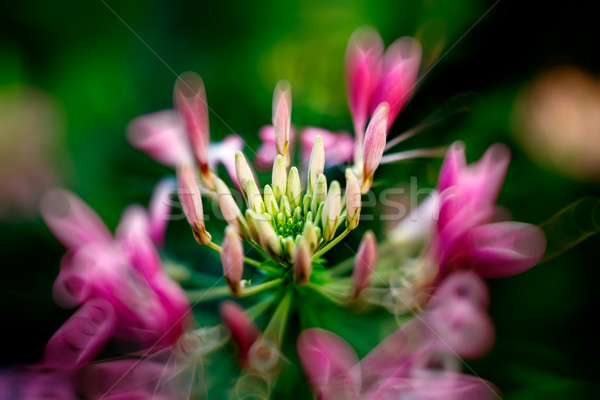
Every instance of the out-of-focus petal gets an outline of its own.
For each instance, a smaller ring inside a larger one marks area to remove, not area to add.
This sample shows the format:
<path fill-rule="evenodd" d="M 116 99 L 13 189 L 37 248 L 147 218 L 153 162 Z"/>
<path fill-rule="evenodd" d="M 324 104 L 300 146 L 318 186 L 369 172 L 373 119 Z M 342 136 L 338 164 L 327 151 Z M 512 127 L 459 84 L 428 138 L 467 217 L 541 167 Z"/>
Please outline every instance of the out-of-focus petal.
<path fill-rule="evenodd" d="M 312 385 L 324 398 L 335 399 L 336 392 L 340 398 L 357 398 L 360 391 L 360 373 L 355 367 L 358 361 L 355 351 L 342 339 L 333 333 L 319 329 L 309 329 L 302 332 L 298 339 L 297 346 L 298 354 L 304 371 Z"/>
<path fill-rule="evenodd" d="M 63 189 L 53 189 L 44 195 L 41 204 L 41 213 L 47 225 L 57 238 L 68 248 L 73 250 L 87 244 L 94 243 L 100 244 L 105 243 L 109 243 L 112 239 L 111 235 L 106 226 L 94 211 L 78 197 L 70 191 Z"/>
<path fill-rule="evenodd" d="M 321 136 L 325 152 L 325 166 L 330 167 L 343 164 L 353 158 L 354 140 L 348 132 L 340 132 L 336 133 L 317 127 L 306 127 L 301 131 L 300 140 L 300 150 L 303 163 L 307 164 L 311 153 L 313 144 L 317 136 Z"/>
<path fill-rule="evenodd" d="M 349 41 L 345 58 L 345 73 L 348 97 L 348 101 L 354 124 L 355 132 L 358 140 L 362 141 L 364 131 L 368 116 L 371 111 L 372 100 L 382 73 L 383 61 L 383 42 L 377 31 L 370 27 L 363 27 L 354 32 Z"/>
<path fill-rule="evenodd" d="M 239 353 L 239 357 L 242 363 L 246 362 L 248 355 L 250 349 L 259 336 L 259 331 L 255 324 L 247 317 L 242 307 L 232 301 L 224 301 L 220 307 L 220 314 L 223 321 L 230 333 L 233 341 L 236 343 Z"/>
<path fill-rule="evenodd" d="M 237 183 L 235 169 L 235 155 L 237 151 L 242 151 L 244 147 L 244 143 L 240 136 L 232 134 L 225 137 L 222 142 L 212 143 L 209 147 L 209 166 L 215 172 L 217 164 L 222 164 L 226 169 L 233 183 Z"/>
<path fill-rule="evenodd" d="M 500 278 L 518 274 L 530 268 L 539 262 L 545 251 L 546 241 L 543 232 L 535 226 L 523 223 L 510 221 L 489 224 L 477 227 L 470 232 L 467 244 L 469 263 L 483 278 Z"/>
<path fill-rule="evenodd" d="M 192 155 L 190 146 L 185 136 L 184 125 L 175 111 L 171 110 L 164 110 L 138 117 L 131 121 L 127 129 L 127 137 L 132 146 L 146 153 L 159 162 L 168 166 L 175 167 L 180 164 L 192 162 Z"/>
<path fill-rule="evenodd" d="M 72 316 L 65 323 L 50 339 L 46 346 L 44 354 L 44 365 L 66 371 L 74 371 L 91 361 L 100 353 L 113 333 L 115 325 L 115 313 L 113 308 L 107 301 L 100 299 L 94 299 L 87 302 Z"/>
<path fill-rule="evenodd" d="M 465 153 L 465 147 L 464 143 L 459 141 L 452 144 L 449 148 L 443 162 L 439 175 L 437 188 L 439 192 L 441 192 L 450 187 L 458 184 L 461 174 L 465 172 L 467 167 Z"/>
<path fill-rule="evenodd" d="M 148 208 L 149 222 L 149 236 L 157 246 L 163 246 L 165 235 L 170 215 L 172 204 L 171 196 L 175 191 L 177 187 L 176 181 L 172 179 L 163 179 L 155 188 Z"/>
<path fill-rule="evenodd" d="M 374 111 L 379 104 L 386 101 L 390 106 L 390 114 L 388 120 L 388 130 L 394 122 L 401 110 L 408 101 L 414 90 L 421 60 L 422 54 L 421 44 L 415 39 L 411 37 L 403 37 L 395 41 L 385 52 L 383 73 L 371 104 L 371 111 Z"/>

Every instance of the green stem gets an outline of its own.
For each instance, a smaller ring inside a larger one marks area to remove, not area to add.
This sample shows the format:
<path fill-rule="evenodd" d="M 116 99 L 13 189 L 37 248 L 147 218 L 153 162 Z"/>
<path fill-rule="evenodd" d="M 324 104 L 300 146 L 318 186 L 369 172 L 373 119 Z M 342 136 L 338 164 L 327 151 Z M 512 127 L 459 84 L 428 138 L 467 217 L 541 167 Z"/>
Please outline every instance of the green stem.
<path fill-rule="evenodd" d="M 247 257 L 244 257 L 244 262 L 258 268 L 261 268 L 261 263 L 258 261 L 251 259 Z M 219 252 L 222 252 L 222 247 L 218 245 L 213 242 L 211 242 L 207 245 L 211 248 Z M 260 249 L 258 250 L 263 250 L 259 247 L 257 247 L 258 245 L 254 246 L 253 241 L 249 243 L 253 245 L 253 247 Z"/>
<path fill-rule="evenodd" d="M 263 334 L 264 338 L 275 341 L 280 346 L 282 342 L 288 315 L 290 308 L 292 295 L 292 291 L 289 289 L 281 300 Z"/>
<path fill-rule="evenodd" d="M 231 296 L 230 290 L 228 286 L 218 286 L 213 288 L 198 290 L 187 291 L 187 296 L 190 302 L 196 303 L 214 300 L 214 299 Z M 279 278 L 243 289 L 241 293 L 238 297 L 242 298 L 256 294 L 273 287 L 281 284 L 283 278 Z"/>
<path fill-rule="evenodd" d="M 350 230 L 346 229 L 339 235 L 319 250 L 313 255 L 313 258 L 317 258 L 324 254 L 340 242 L 343 238 L 349 234 Z"/>

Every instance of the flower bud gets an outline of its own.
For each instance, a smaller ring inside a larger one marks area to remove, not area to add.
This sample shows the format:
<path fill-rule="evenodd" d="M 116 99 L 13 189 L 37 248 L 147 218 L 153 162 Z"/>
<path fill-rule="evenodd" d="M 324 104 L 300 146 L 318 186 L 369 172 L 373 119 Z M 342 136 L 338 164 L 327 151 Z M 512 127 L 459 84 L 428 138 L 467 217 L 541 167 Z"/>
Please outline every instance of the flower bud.
<path fill-rule="evenodd" d="M 277 200 L 279 200 L 282 195 L 286 193 L 287 181 L 287 172 L 284 160 L 281 155 L 277 155 L 274 162 L 273 166 L 272 175 L 272 188 L 274 193 Z"/>
<path fill-rule="evenodd" d="M 208 244 L 211 240 L 211 235 L 205 229 L 202 201 L 194 168 L 190 165 L 185 164 L 179 167 L 177 171 L 179 191 L 178 195 L 184 212 L 188 221 L 192 228 L 196 240 L 201 244 Z"/>
<path fill-rule="evenodd" d="M 174 100 L 175 106 L 182 116 L 186 126 L 186 130 L 196 161 L 199 165 L 202 176 L 206 180 L 207 186 L 212 188 L 214 184 L 209 169 L 208 163 L 209 129 L 208 109 L 204 84 L 200 76 L 192 72 L 188 72 L 179 76 L 176 82 L 174 93 Z"/>
<path fill-rule="evenodd" d="M 221 179 L 217 179 L 215 182 L 216 193 L 219 206 L 222 214 L 227 223 L 235 230 L 240 237 L 244 237 L 247 231 L 247 227 L 240 210 L 228 187 Z"/>
<path fill-rule="evenodd" d="M 228 226 L 225 231 L 225 236 L 222 247 L 221 258 L 225 278 L 233 294 L 237 297 L 241 292 L 242 288 L 240 283 L 242 278 L 244 258 L 244 252 L 242 243 L 240 238 L 233 227 Z"/>
<path fill-rule="evenodd" d="M 320 135 L 317 135 L 315 139 L 310 157 L 308 173 L 307 190 L 308 193 L 312 193 L 317 181 L 318 175 L 323 174 L 325 162 L 324 145 L 323 141 Z"/>
<path fill-rule="evenodd" d="M 292 167 L 290 170 L 288 179 L 287 184 L 287 189 L 286 193 L 292 209 L 301 204 L 301 185 L 298 171 L 296 167 Z"/>
<path fill-rule="evenodd" d="M 323 207 L 322 216 L 323 238 L 326 242 L 332 239 L 335 233 L 341 210 L 341 189 L 339 184 L 337 181 L 333 181 L 330 186 L 327 198 Z"/>
<path fill-rule="evenodd" d="M 243 195 L 246 196 L 246 192 L 247 182 L 250 181 L 255 182 L 253 173 L 245 157 L 242 152 L 239 151 L 235 153 L 235 162 L 236 178 Z"/>
<path fill-rule="evenodd" d="M 374 112 L 366 131 L 364 145 L 363 180 L 361 190 L 362 194 L 366 194 L 371 187 L 374 173 L 380 163 L 386 143 L 388 114 L 390 108 L 387 103 L 381 103 Z"/>
<path fill-rule="evenodd" d="M 306 244 L 311 251 L 311 253 L 315 251 L 318 243 L 318 239 L 317 232 L 313 223 L 311 220 L 307 220 L 304 225 L 302 236 L 302 242 Z"/>
<path fill-rule="evenodd" d="M 283 249 L 285 257 L 288 261 L 293 263 L 294 261 L 295 246 L 295 242 L 294 238 L 290 237 L 286 237 L 283 241 Z"/>
<path fill-rule="evenodd" d="M 312 196 L 311 211 L 315 216 L 320 204 L 326 199 L 327 195 L 327 181 L 325 176 L 323 174 L 319 175 Z"/>
<path fill-rule="evenodd" d="M 272 123 L 274 128 L 276 148 L 277 154 L 282 155 L 284 163 L 286 167 L 290 164 L 289 144 L 291 124 L 291 88 L 289 82 L 284 80 L 277 83 L 274 93 L 273 102 L 273 112 Z"/>
<path fill-rule="evenodd" d="M 253 210 L 258 213 L 263 213 L 265 210 L 265 206 L 260 192 L 254 180 L 247 180 L 246 183 L 246 200 L 248 208 Z"/>
<path fill-rule="evenodd" d="M 265 185 L 264 191 L 263 196 L 264 194 L 264 201 L 266 212 L 273 216 L 275 216 L 278 214 L 279 210 L 275 196 L 273 190 L 270 185 Z"/>
<path fill-rule="evenodd" d="M 282 214 L 283 220 L 285 221 L 289 217 L 292 215 L 291 207 L 287 196 L 283 195 L 281 198 L 280 202 L 280 206 L 279 208 Z"/>
<path fill-rule="evenodd" d="M 268 216 L 264 214 L 259 214 L 251 210 L 247 210 L 246 215 L 253 239 L 265 250 L 273 257 L 277 257 L 281 255 L 281 246 L 279 238 L 274 229 Z"/>
<path fill-rule="evenodd" d="M 372 231 L 367 231 L 364 235 L 359 247 L 355 260 L 353 274 L 353 278 L 355 289 L 355 293 L 357 294 L 369 285 L 369 280 L 377 261 L 377 246 L 376 239 Z"/>
<path fill-rule="evenodd" d="M 345 175 L 346 177 L 346 218 L 347 216 L 346 222 L 347 228 L 351 230 L 356 228 L 359 222 L 361 207 L 361 194 L 359 184 L 355 174 L 351 169 L 346 169 Z"/>
<path fill-rule="evenodd" d="M 295 281 L 300 285 L 306 284 L 309 280 L 312 270 L 312 253 L 306 243 L 300 243 L 296 248 L 294 260 L 294 264 L 293 268 L 294 276 Z"/>

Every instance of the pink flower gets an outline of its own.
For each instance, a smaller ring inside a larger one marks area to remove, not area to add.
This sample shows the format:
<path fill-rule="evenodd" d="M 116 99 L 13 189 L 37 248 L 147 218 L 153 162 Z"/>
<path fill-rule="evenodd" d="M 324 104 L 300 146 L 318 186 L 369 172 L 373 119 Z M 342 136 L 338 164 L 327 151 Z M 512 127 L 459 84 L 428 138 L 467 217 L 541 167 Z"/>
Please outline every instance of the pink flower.
<path fill-rule="evenodd" d="M 335 133 L 318 127 L 304 127 L 301 133 L 300 140 L 300 148 L 302 161 L 306 164 L 310 158 L 314 142 L 317 136 L 321 136 L 326 154 L 325 161 L 325 166 L 330 167 L 343 164 L 352 159 L 354 146 L 352 136 L 347 132 L 339 132 Z"/>
<path fill-rule="evenodd" d="M 466 165 L 463 143 L 455 143 L 449 149 L 441 170 L 438 186 L 440 193 L 439 219 L 437 223 L 437 234 L 433 249 L 440 266 L 438 279 L 457 269 L 472 269 L 484 278 L 497 278 L 518 274 L 535 265 L 541 258 L 545 249 L 545 239 L 541 231 L 535 226 L 517 222 L 494 222 L 494 217 L 497 212 L 495 202 L 501 187 L 509 161 L 509 152 L 503 145 L 493 145 L 476 164 Z"/>
<path fill-rule="evenodd" d="M 367 27 L 358 29 L 350 39 L 346 53 L 345 71 L 349 105 L 353 120 L 356 139 L 356 162 L 362 158 L 362 146 L 365 126 L 369 118 L 381 103 L 388 103 L 390 107 L 389 119 L 387 121 L 387 128 L 391 127 L 399 113 L 410 98 L 415 87 L 421 59 L 421 46 L 415 38 L 405 37 L 396 40 L 383 54 L 383 41 L 379 35 L 374 29 Z"/>
<path fill-rule="evenodd" d="M 275 131 L 273 125 L 268 125 L 261 127 L 258 134 L 261 141 L 261 145 L 256 152 L 254 161 L 258 169 L 263 170 L 270 170 L 272 167 L 277 154 L 276 145 L 276 140 Z M 293 127 L 291 127 L 289 133 L 289 150 L 292 155 L 293 153 L 293 145 L 295 137 L 295 131 Z"/>
<path fill-rule="evenodd" d="M 423 399 L 494 399 L 498 397 L 497 391 L 493 385 L 480 379 L 453 371 L 455 364 L 445 362 L 456 357 L 477 356 L 488 350 L 494 336 L 491 322 L 484 310 L 487 305 L 487 290 L 476 274 L 462 273 L 451 277 L 441 287 L 424 314 L 409 322 L 382 342 L 360 361 L 350 346 L 341 338 L 329 332 L 319 329 L 310 329 L 303 332 L 298 339 L 298 353 L 304 370 L 310 382 L 322 399 L 348 398 L 355 399 L 395 399 L 400 398 Z M 430 368 L 437 364 L 442 368 Z"/>
<path fill-rule="evenodd" d="M 162 232 L 156 230 L 165 226 L 152 221 L 157 215 L 165 215 L 165 211 L 155 204 L 154 217 L 139 206 L 132 206 L 125 211 L 114 239 L 96 213 L 72 193 L 60 188 L 47 193 L 42 202 L 42 214 L 49 227 L 68 249 L 53 289 L 57 302 L 63 306 L 74 307 L 83 304 L 84 309 L 95 302 L 102 300 L 114 309 L 115 326 L 110 336 L 143 345 L 167 345 L 175 342 L 190 322 L 188 301 L 182 289 L 168 277 L 162 268 L 161 260 L 152 238 L 162 238 Z M 74 322 L 67 321 L 66 325 L 77 327 Z M 158 194 L 162 195 L 164 191 L 159 189 Z M 90 321 L 97 321 L 91 317 Z"/>

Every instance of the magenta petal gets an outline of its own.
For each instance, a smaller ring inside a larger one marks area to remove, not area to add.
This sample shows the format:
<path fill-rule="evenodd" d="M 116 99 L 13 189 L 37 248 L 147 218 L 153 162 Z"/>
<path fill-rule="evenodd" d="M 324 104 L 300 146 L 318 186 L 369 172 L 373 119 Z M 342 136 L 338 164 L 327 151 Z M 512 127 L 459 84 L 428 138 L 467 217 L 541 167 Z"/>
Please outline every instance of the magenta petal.
<path fill-rule="evenodd" d="M 471 271 L 459 271 L 453 273 L 443 280 L 439 287 L 436 290 L 434 295 L 428 303 L 428 308 L 432 308 L 443 305 L 444 303 L 459 300 L 466 300 L 486 310 L 489 305 L 489 291 L 484 281 L 475 273 Z"/>
<path fill-rule="evenodd" d="M 191 148 L 185 136 L 184 125 L 175 111 L 171 110 L 165 110 L 141 116 L 134 119 L 129 125 L 127 129 L 127 137 L 132 146 L 146 153 L 160 163 L 173 167 L 183 163 L 191 162 L 192 158 Z"/>
<path fill-rule="evenodd" d="M 66 268 L 61 270 L 53 285 L 52 293 L 55 300 L 59 306 L 66 308 L 72 308 L 79 305 L 89 297 L 90 289 L 89 278 L 86 277 L 84 271 L 78 271 L 74 269 L 70 269 Z"/>
<path fill-rule="evenodd" d="M 388 129 L 389 129 L 404 106 L 410 98 L 414 90 L 421 60 L 422 52 L 420 43 L 416 39 L 409 37 L 403 37 L 395 41 L 386 51 L 384 58 L 384 70 L 370 107 L 371 111 L 375 110 L 380 103 L 385 102 L 390 105 L 390 112 L 388 120 Z"/>
<path fill-rule="evenodd" d="M 546 243 L 545 237 L 541 230 L 535 226 L 528 224 L 516 222 L 500 222 L 481 226 L 472 230 L 469 235 L 468 250 L 470 260 L 474 269 L 484 278 L 500 278 L 518 274 L 536 265 L 544 254 Z"/>
<path fill-rule="evenodd" d="M 465 186 L 472 203 L 483 203 L 491 204 L 495 202 L 500 191 L 510 160 L 510 151 L 505 145 L 499 144 L 494 144 L 487 150 L 478 162 L 469 167 L 469 173 L 460 177 L 466 181 L 460 183 Z"/>
<path fill-rule="evenodd" d="M 465 153 L 465 146 L 463 142 L 455 142 L 449 148 L 444 159 L 440 172 L 438 182 L 438 191 L 441 192 L 450 187 L 458 184 L 462 172 L 463 174 L 467 167 Z"/>
<path fill-rule="evenodd" d="M 67 371 L 75 371 L 92 360 L 100 353 L 112 334 L 115 324 L 115 316 L 113 307 L 106 301 L 98 298 L 87 302 L 72 316 L 63 324 L 47 343 L 44 354 L 44 364 L 49 367 L 60 369 Z"/>
<path fill-rule="evenodd" d="M 64 189 L 53 189 L 44 195 L 41 204 L 41 213 L 47 225 L 57 238 L 68 248 L 73 250 L 90 243 L 109 243 L 112 239 L 111 235 L 106 226 L 94 211 L 78 197 L 71 192 Z"/>
<path fill-rule="evenodd" d="M 356 394 L 360 392 L 360 377 L 355 367 L 358 361 L 355 351 L 342 339 L 333 333 L 319 329 L 309 329 L 302 332 L 297 341 L 297 350 L 304 371 L 314 388 L 320 393 L 328 396 L 323 397 L 334 399 L 335 390 L 342 390 L 346 394 Z"/>
<path fill-rule="evenodd" d="M 383 51 L 383 43 L 381 38 L 377 32 L 372 28 L 366 27 L 357 30 L 351 37 L 346 51 L 345 64 L 345 73 L 349 105 L 354 124 L 355 132 L 357 139 L 361 141 L 369 114 L 371 110 L 371 103 L 381 75 Z"/>

